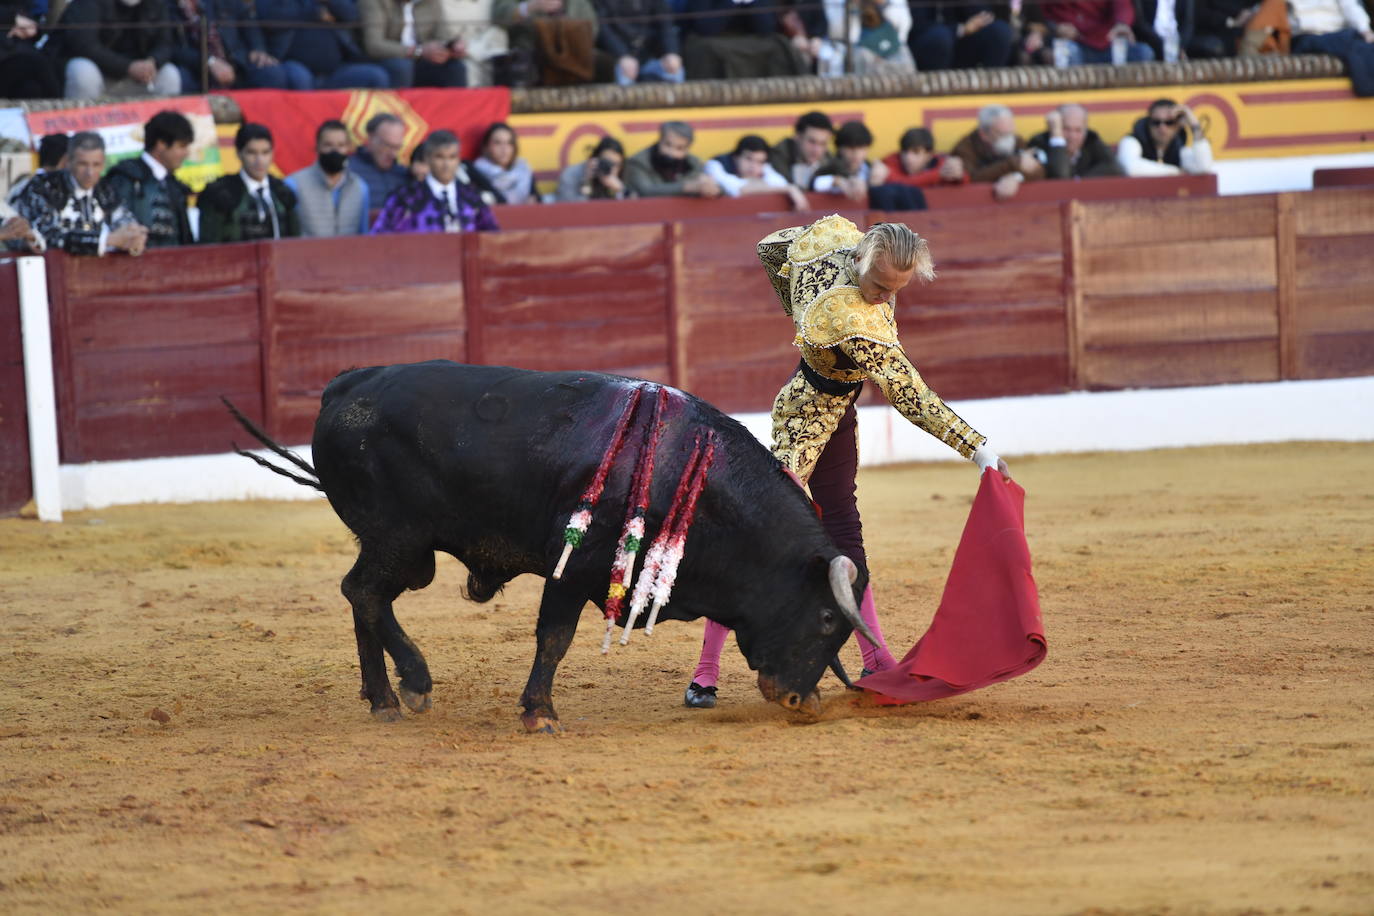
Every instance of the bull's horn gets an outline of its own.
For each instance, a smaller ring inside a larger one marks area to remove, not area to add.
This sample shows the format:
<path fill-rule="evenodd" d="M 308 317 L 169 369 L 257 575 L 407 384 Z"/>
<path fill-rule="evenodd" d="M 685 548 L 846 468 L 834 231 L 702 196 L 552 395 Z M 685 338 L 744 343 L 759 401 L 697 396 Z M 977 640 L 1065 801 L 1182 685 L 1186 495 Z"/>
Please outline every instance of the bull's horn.
<path fill-rule="evenodd" d="M 846 556 L 838 555 L 829 564 L 829 581 L 836 601 L 845 617 L 849 620 L 855 629 L 877 647 L 883 644 L 877 639 L 861 617 L 853 596 L 852 585 L 857 580 L 858 570 L 852 560 Z"/>

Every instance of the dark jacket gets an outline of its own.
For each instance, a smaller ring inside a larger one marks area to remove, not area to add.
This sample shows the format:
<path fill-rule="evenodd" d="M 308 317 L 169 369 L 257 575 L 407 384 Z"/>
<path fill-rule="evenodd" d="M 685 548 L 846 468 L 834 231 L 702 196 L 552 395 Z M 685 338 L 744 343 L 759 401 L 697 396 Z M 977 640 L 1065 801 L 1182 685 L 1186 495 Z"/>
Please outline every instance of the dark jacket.
<path fill-rule="evenodd" d="M 257 17 L 261 22 L 304 23 L 324 23 L 323 13 L 326 9 L 334 20 L 333 26 L 269 27 L 263 30 L 269 53 L 279 60 L 295 60 L 317 75 L 329 75 L 346 63 L 367 60 L 353 32 L 360 20 L 355 0 L 326 0 L 322 3 L 315 0 L 256 0 Z"/>
<path fill-rule="evenodd" d="M 1072 162 L 1064 145 L 1052 146 L 1048 132 L 1042 132 L 1031 138 L 1028 145 L 1039 152 L 1041 160 L 1045 165 L 1046 178 L 1053 179 L 1122 176 L 1124 173 L 1117 160 L 1113 149 L 1105 143 L 1095 131 L 1088 130 L 1077 160 Z"/>
<path fill-rule="evenodd" d="M 687 0 L 684 12 L 688 14 L 682 30 L 704 36 L 714 36 L 724 34 L 750 34 L 765 35 L 778 33 L 778 19 L 770 0 L 742 0 L 738 3 L 733 0 Z"/>
<path fill-rule="evenodd" d="M 1181 152 L 1188 140 L 1188 128 L 1184 126 L 1180 128 L 1161 156 L 1150 133 L 1148 116 L 1139 119 L 1134 123 L 1130 135 L 1139 141 L 1143 158 L 1182 168 L 1181 161 Z"/>
<path fill-rule="evenodd" d="M 793 172 L 793 166 L 802 160 L 799 145 L 794 137 L 787 137 L 769 149 L 769 161 L 775 170 L 790 182 L 795 182 Z M 828 153 L 818 164 L 812 179 L 823 170 L 836 168 L 839 164 L 839 158 L 833 154 Z"/>
<path fill-rule="evenodd" d="M 250 69 L 249 55 L 253 51 L 266 52 L 265 38 L 257 22 L 256 6 L 250 6 L 242 0 L 199 0 L 211 24 L 212 31 L 217 34 L 223 46 L 223 58 L 234 67 L 239 82 Z M 175 27 L 172 61 L 198 76 L 200 72 L 200 46 L 199 37 L 194 28 L 188 28 L 183 24 Z M 175 0 L 168 0 L 173 21 L 181 19 L 181 13 L 175 7 Z"/>
<path fill-rule="evenodd" d="M 75 196 L 76 185 L 67 170 L 55 170 L 34 176 L 26 185 L 15 207 L 50 248 L 64 250 L 71 254 L 98 255 L 100 237 L 103 229 L 116 230 L 134 220 L 109 186 L 102 183 L 93 188 L 92 196 L 101 213 L 89 226 L 73 218 L 76 210 L 67 208 Z"/>
<path fill-rule="evenodd" d="M 147 247 L 159 247 L 192 244 L 194 240 L 187 212 L 187 200 L 191 189 L 170 173 L 163 182 L 158 182 L 147 164 L 140 157 L 121 161 L 111 168 L 102 179 L 98 188 L 108 187 L 139 223 L 148 229 Z"/>
<path fill-rule="evenodd" d="M 597 46 L 617 59 L 628 56 L 644 61 L 681 53 L 679 31 L 664 0 L 594 0 L 598 23 Z"/>
<path fill-rule="evenodd" d="M 274 238 L 272 218 L 261 219 L 256 201 L 247 192 L 247 187 L 240 174 L 222 177 L 206 186 L 198 196 L 197 206 L 200 214 L 200 243 L 223 243 Z M 297 237 L 301 234 L 296 194 L 283 181 L 268 175 L 269 194 L 276 214 L 276 225 L 281 238 Z"/>
<path fill-rule="evenodd" d="M 409 183 L 411 179 L 410 171 L 398 161 L 386 170 L 381 169 L 365 147 L 359 147 L 349 159 L 348 169 L 368 186 L 370 201 L 375 207 L 386 201 L 392 193 Z"/>
<path fill-rule="evenodd" d="M 144 0 L 137 6 L 131 8 L 115 0 L 74 0 L 63 12 L 61 20 L 64 29 L 55 33 L 61 36 L 60 55 L 64 60 L 79 57 L 91 59 L 107 78 L 126 79 L 129 65 L 137 60 L 152 58 L 159 67 L 171 60 L 173 39 L 168 10 L 163 0 Z"/>

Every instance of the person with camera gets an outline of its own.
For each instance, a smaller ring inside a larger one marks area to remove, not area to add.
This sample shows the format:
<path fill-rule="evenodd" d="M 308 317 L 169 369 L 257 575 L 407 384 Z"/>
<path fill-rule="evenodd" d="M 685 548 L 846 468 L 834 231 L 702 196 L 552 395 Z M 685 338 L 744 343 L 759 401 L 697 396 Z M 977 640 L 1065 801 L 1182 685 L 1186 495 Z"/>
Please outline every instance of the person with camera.
<path fill-rule="evenodd" d="M 1173 99 L 1163 98 L 1151 103 L 1147 116 L 1136 120 L 1131 132 L 1120 141 L 1117 148 L 1117 159 L 1125 174 L 1131 177 L 1210 174 L 1214 171 L 1211 146 L 1205 135 L 1205 127 L 1187 105 L 1178 104 Z"/>
<path fill-rule="evenodd" d="M 627 190 L 622 178 L 625 156 L 622 144 L 613 137 L 604 136 L 595 146 L 587 160 L 569 165 L 561 173 L 554 199 L 559 202 L 573 202 L 589 200 L 624 199 L 627 195 Z"/>

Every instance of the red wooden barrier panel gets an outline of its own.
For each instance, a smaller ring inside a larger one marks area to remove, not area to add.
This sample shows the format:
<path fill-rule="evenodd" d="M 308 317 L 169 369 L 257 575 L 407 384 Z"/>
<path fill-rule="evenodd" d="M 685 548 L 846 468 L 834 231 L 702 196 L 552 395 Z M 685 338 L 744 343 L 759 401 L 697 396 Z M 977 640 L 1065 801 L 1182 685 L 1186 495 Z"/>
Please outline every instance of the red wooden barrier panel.
<path fill-rule="evenodd" d="M 13 514 L 32 497 L 26 398 L 20 316 L 18 297 L 9 293 L 17 288 L 17 265 L 13 259 L 0 260 L 0 304 L 0 517 Z"/>
<path fill-rule="evenodd" d="M 1374 167 L 1362 168 L 1338 168 L 1316 169 L 1313 173 L 1313 189 L 1339 187 L 1362 186 L 1374 186 Z"/>
<path fill-rule="evenodd" d="M 1304 378 L 1327 378 L 1374 374 L 1374 187 L 1334 189 L 1291 195 L 1293 214 L 1294 291 L 1297 306 L 1292 323 L 1292 375 Z"/>
<path fill-rule="evenodd" d="M 535 230 L 474 234 L 467 237 L 466 273 L 469 333 L 469 361 L 544 370 L 582 369 L 628 374 L 666 382 L 671 378 L 668 309 L 668 248 L 663 225 L 610 226 L 581 230 Z"/>
<path fill-rule="evenodd" d="M 472 239 L 459 234 L 374 235 L 363 239 L 306 239 L 260 244 L 264 319 L 264 378 L 268 431 L 281 442 L 309 442 L 323 389 L 335 375 L 347 368 L 444 358 L 462 361 L 467 358 L 467 307 L 463 279 L 464 252 Z"/>
<path fill-rule="evenodd" d="M 784 213 L 792 209 L 790 200 L 783 192 L 710 200 L 687 196 L 679 197 L 636 198 L 618 201 L 603 200 L 549 204 L 497 205 L 492 210 L 502 230 L 559 228 L 563 227 L 678 222 L 690 220 L 748 216 L 765 213 Z"/>
<path fill-rule="evenodd" d="M 1183 175 L 1154 177 L 1110 177 L 1064 180 L 1023 181 L 1014 199 L 999 204 L 1004 206 L 1020 203 L 1054 202 L 1070 200 L 1127 200 L 1147 198 L 1212 197 L 1217 196 L 1217 179 L 1215 175 Z M 949 187 L 938 187 L 924 190 L 930 210 L 941 210 L 958 207 L 984 207 L 998 202 L 992 197 L 992 184 L 983 183 Z"/>
<path fill-rule="evenodd" d="M 898 317 L 904 346 L 928 383 L 946 399 L 959 399 L 1065 391 L 1069 387 L 1067 334 L 1065 312 L 1063 232 L 1060 203 L 1041 203 L 999 208 L 958 209 L 910 214 L 870 214 L 870 222 L 901 216 L 928 241 L 936 267 L 937 279 L 927 286 L 916 282 L 898 295 Z"/>
<path fill-rule="evenodd" d="M 229 445 L 221 393 L 253 413 L 262 408 L 257 249 L 251 245 L 201 246 L 192 251 L 153 249 L 140 258 L 70 258 L 60 253 L 49 253 L 49 291 L 53 306 L 55 361 L 57 365 L 60 450 L 64 463 L 219 452 Z"/>

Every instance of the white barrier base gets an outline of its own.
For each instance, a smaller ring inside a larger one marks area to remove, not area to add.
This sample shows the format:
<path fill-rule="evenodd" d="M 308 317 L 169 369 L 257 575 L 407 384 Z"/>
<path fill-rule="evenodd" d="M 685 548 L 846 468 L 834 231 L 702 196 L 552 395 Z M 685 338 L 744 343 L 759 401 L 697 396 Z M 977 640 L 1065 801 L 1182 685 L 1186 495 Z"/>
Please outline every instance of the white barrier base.
<path fill-rule="evenodd" d="M 1374 376 L 1362 378 L 1035 396 L 952 402 L 951 407 L 973 426 L 989 435 L 991 447 L 1010 460 L 1017 455 L 1093 451 L 1120 451 L 1211 445 L 1313 440 L 1374 441 Z M 61 466 L 62 509 L 72 511 L 127 504 L 262 499 L 280 500 L 321 498 L 318 492 L 264 470 L 243 457 L 232 454 L 93 463 Z M 961 460 L 947 447 L 914 427 L 889 406 L 861 407 L 860 454 L 864 466 L 916 461 Z M 765 444 L 771 436 L 768 414 L 756 413 L 736 417 Z M 292 448 L 310 462 L 309 446 Z"/>

